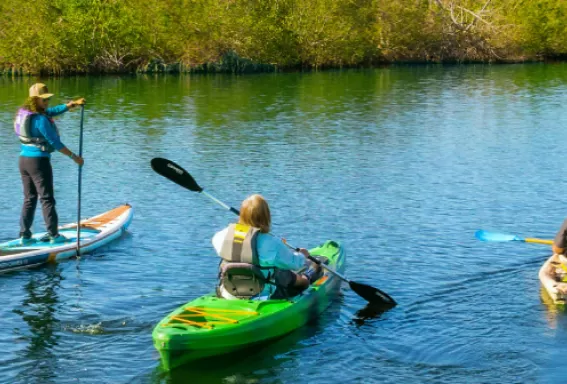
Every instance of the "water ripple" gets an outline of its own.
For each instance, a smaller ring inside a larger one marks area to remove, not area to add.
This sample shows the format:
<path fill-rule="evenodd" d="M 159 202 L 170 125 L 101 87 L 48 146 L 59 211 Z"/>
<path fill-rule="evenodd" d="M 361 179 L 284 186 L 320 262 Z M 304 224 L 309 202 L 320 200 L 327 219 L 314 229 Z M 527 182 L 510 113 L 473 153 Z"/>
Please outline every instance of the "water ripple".
<path fill-rule="evenodd" d="M 472 236 L 478 228 L 550 239 L 564 218 L 559 197 L 565 183 L 560 176 L 566 139 L 566 65 L 517 65 L 511 66 L 395 67 L 376 70 L 246 76 L 96 77 L 45 80 L 61 101 L 80 92 L 89 99 L 85 122 L 85 166 L 83 174 L 83 212 L 90 216 L 128 201 L 136 212 L 129 234 L 93 255 L 43 268 L 0 276 L 3 326 L 0 333 L 0 381 L 11 383 L 186 383 L 276 383 L 299 382 L 403 383 L 563 383 L 567 317 L 545 301 L 536 273 L 550 253 L 545 246 L 516 243 L 479 243 Z M 394 310 L 371 308 L 345 285 L 325 315 L 314 323 L 257 350 L 163 372 L 151 338 L 152 328 L 163 316 L 185 302 L 211 291 L 217 276 L 217 262 L 209 238 L 235 217 L 203 198 L 159 177 L 149 167 L 151 157 L 165 156 L 183 165 L 208 191 L 234 207 L 250 193 L 262 193 L 271 203 L 275 233 L 300 246 L 312 247 L 328 239 L 341 240 L 348 253 L 347 277 L 385 290 L 400 303 Z M 21 190 L 17 166 L 18 150 L 11 129 L 13 114 L 25 96 L 28 85 L 24 79 L 0 78 L 0 173 L 3 181 L 0 196 L 0 240 L 17 236 Z M 69 160 L 56 154 L 53 159 L 59 215 L 62 222 L 75 220 L 77 171 Z M 78 114 L 70 113 L 57 120 L 65 143 L 76 151 L 78 138 Z M 39 212 L 34 229 L 43 228 Z"/>

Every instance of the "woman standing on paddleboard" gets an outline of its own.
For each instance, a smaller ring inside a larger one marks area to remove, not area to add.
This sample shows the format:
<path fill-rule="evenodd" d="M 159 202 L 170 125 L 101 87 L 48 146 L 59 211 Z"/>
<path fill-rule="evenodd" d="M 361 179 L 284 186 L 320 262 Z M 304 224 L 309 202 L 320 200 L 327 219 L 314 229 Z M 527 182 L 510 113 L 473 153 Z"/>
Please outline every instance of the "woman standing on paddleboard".
<path fill-rule="evenodd" d="M 19 168 L 23 184 L 24 200 L 20 222 L 20 234 L 22 246 L 31 244 L 35 241 L 32 237 L 31 228 L 39 195 L 42 206 L 42 211 L 48 234 L 39 240 L 54 243 L 64 242 L 65 238 L 58 233 L 58 216 L 55 208 L 56 202 L 54 197 L 53 174 L 50 158 L 52 153 L 56 150 L 69 157 L 78 165 L 82 166 L 84 162 L 83 158 L 74 154 L 61 142 L 58 130 L 52 118 L 65 112 L 79 105 L 84 105 L 86 101 L 82 98 L 52 107 L 48 107 L 49 101 L 53 94 L 49 93 L 45 84 L 36 83 L 29 90 L 29 96 L 22 107 L 18 110 L 14 124 L 15 132 L 21 143 L 21 150 L 19 160 Z"/>

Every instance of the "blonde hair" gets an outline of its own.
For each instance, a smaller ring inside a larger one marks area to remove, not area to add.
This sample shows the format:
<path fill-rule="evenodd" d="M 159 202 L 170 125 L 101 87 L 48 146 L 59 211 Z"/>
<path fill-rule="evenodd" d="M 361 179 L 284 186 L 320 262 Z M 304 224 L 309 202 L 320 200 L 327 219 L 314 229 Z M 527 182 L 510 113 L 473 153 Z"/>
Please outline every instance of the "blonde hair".
<path fill-rule="evenodd" d="M 269 207 L 267 202 L 260 194 L 256 194 L 250 196 L 242 202 L 240 210 L 239 223 L 259 228 L 261 233 L 269 233 L 271 225 L 271 216 Z"/>
<path fill-rule="evenodd" d="M 38 104 L 40 97 L 35 96 L 31 96 L 26 99 L 22 108 L 34 113 L 45 113 L 45 109 L 40 107 Z"/>

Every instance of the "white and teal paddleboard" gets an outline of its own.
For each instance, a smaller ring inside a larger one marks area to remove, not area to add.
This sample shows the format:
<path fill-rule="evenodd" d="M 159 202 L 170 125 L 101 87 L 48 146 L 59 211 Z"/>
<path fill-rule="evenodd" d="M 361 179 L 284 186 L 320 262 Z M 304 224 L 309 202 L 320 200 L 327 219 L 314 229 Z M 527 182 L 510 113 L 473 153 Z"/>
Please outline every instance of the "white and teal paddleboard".
<path fill-rule="evenodd" d="M 55 244 L 39 241 L 46 233 L 38 233 L 33 236 L 35 243 L 23 246 L 18 239 L 0 243 L 0 273 L 19 269 L 35 267 L 50 262 L 55 262 L 77 256 L 77 223 L 72 223 L 60 227 L 59 233 L 66 238 L 65 242 Z M 131 205 L 125 204 L 102 214 L 88 219 L 81 220 L 80 241 L 80 254 L 85 254 L 105 245 L 121 236 L 126 230 L 133 218 L 133 211 Z"/>

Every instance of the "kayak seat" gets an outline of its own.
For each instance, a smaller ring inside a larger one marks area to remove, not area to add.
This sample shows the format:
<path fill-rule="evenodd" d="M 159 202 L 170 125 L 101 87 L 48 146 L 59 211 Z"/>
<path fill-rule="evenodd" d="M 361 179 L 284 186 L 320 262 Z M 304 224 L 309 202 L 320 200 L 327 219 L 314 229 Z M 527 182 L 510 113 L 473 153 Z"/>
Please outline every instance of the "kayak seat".
<path fill-rule="evenodd" d="M 262 293 L 267 282 L 260 268 L 251 264 L 243 263 L 222 263 L 220 269 L 220 285 L 231 295 L 237 298 L 244 299 L 249 299 Z"/>

